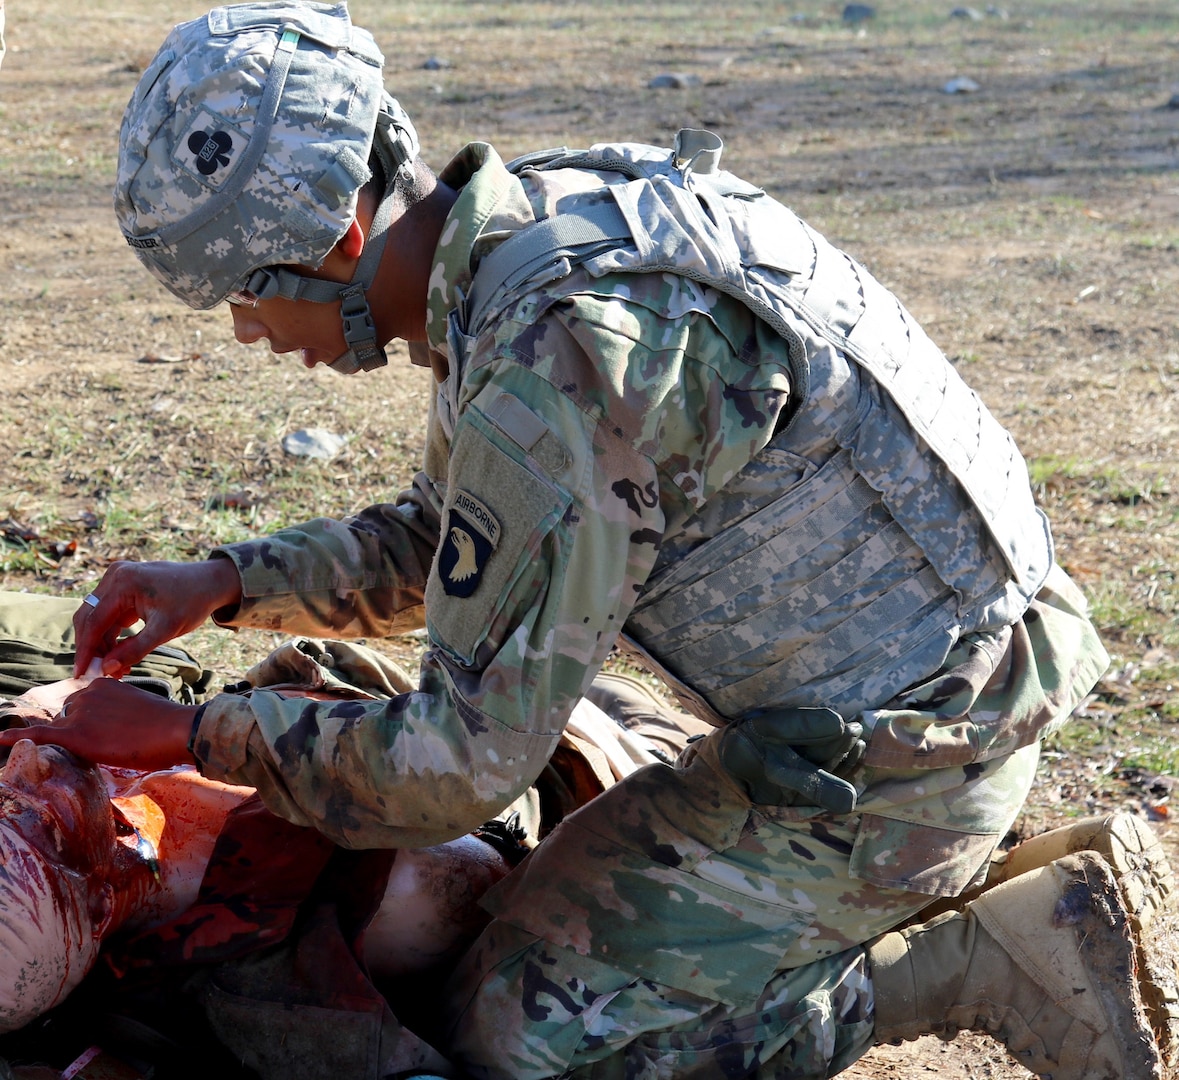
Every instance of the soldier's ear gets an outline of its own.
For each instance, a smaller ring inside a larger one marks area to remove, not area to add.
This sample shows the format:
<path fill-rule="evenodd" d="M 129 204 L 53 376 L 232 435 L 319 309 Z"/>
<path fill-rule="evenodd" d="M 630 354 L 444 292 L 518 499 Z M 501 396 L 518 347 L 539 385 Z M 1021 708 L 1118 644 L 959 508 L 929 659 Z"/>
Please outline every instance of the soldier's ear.
<path fill-rule="evenodd" d="M 357 218 L 353 219 L 345 232 L 337 242 L 334 250 L 338 251 L 341 255 L 350 260 L 355 260 L 359 258 L 364 248 L 366 238 L 364 230 Z"/>

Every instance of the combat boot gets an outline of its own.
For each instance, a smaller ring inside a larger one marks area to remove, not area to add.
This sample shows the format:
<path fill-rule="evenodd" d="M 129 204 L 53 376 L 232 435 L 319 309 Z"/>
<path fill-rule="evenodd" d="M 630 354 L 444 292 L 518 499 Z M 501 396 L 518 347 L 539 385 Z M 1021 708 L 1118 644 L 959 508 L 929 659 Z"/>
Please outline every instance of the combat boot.
<path fill-rule="evenodd" d="M 989 888 L 1064 856 L 1087 850 L 1100 854 L 1110 866 L 1119 885 L 1136 943 L 1142 1000 L 1159 1045 L 1164 1065 L 1173 1066 L 1179 1058 L 1179 978 L 1174 947 L 1167 944 L 1173 923 L 1159 927 L 1153 926 L 1175 888 L 1174 873 L 1156 833 L 1142 818 L 1126 811 L 1109 815 L 1083 818 L 1069 825 L 1032 837 L 1016 846 L 993 864 L 985 888 Z"/>
<path fill-rule="evenodd" d="M 1124 811 L 1108 815 L 1082 818 L 1071 824 L 1034 836 L 1005 852 L 998 852 L 993 856 L 984 882 L 956 897 L 939 898 L 918 913 L 917 921 L 925 922 L 946 911 L 958 910 L 999 884 L 1065 856 L 1083 851 L 1094 851 L 1105 859 L 1118 881 L 1126 908 L 1137 933 L 1145 930 L 1166 903 L 1175 886 L 1174 874 L 1158 836 L 1142 818 Z"/>
<path fill-rule="evenodd" d="M 1113 873 L 1100 855 L 1085 852 L 1065 857 L 996 886 L 958 912 L 948 912 L 927 923 L 884 935 L 867 949 L 876 999 L 876 1042 L 900 1041 L 931 1033 L 950 1039 L 961 1030 L 985 1031 L 1000 1040 L 1016 1060 L 1038 1076 L 1055 1080 L 1157 1080 L 1162 1075 L 1159 1052 L 1142 1000 L 1132 926 Z"/>
<path fill-rule="evenodd" d="M 1088 817 L 1071 824 L 1030 838 L 1011 849 L 999 865 L 998 881 L 1006 881 L 1067 855 L 1085 851 L 1095 851 L 1106 860 L 1118 881 L 1129 916 L 1138 932 L 1149 926 L 1175 888 L 1174 875 L 1159 838 L 1143 819 L 1126 811 L 1105 816 Z"/>

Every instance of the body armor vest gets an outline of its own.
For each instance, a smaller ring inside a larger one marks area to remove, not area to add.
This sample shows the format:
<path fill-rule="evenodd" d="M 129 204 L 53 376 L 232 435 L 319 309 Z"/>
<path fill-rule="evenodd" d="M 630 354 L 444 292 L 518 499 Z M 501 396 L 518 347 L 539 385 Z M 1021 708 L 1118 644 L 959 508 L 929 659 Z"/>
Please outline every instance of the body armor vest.
<path fill-rule="evenodd" d="M 535 287 L 558 291 L 574 265 L 594 276 L 620 272 L 674 272 L 736 297 L 782 336 L 793 405 L 789 420 L 737 476 L 698 508 L 682 530 L 707 538 L 686 552 L 670 536 L 625 628 L 623 642 L 669 683 L 690 710 L 716 724 L 767 707 L 825 705 L 849 715 L 877 707 L 937 671 L 960 636 L 999 629 L 1019 619 L 1051 568 L 1053 553 L 1047 521 L 1034 504 L 1025 465 L 1013 441 L 894 296 L 864 270 L 764 192 L 719 169 L 720 140 L 706 132 L 684 131 L 672 152 L 637 144 L 603 145 L 584 152 L 547 152 L 508 165 L 542 186 L 549 170 L 589 170 L 584 197 L 563 195 L 560 213 L 519 231 L 484 257 L 456 317 L 461 335 L 474 337 Z"/>

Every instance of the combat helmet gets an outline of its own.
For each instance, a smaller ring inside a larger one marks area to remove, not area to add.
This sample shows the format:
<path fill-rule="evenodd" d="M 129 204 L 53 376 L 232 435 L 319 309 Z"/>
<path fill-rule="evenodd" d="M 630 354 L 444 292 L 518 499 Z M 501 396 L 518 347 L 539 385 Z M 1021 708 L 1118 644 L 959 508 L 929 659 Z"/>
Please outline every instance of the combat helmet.
<path fill-rule="evenodd" d="M 332 5 L 301 0 L 274 0 L 221 7 L 173 29 L 139 82 L 123 118 L 114 202 L 122 233 L 141 261 L 170 291 L 192 308 L 207 309 L 224 300 L 251 303 L 274 296 L 323 302 L 340 301 L 348 351 L 330 366 L 344 374 L 385 364 L 365 293 L 379 264 L 393 207 L 391 196 L 397 174 L 409 171 L 420 150 L 415 129 L 399 103 L 385 92 L 382 77 L 383 57 L 369 33 L 351 23 L 345 3 Z M 374 154 L 386 186 L 353 280 L 345 285 L 302 276 L 283 265 L 320 266 L 355 217 L 361 187 L 371 179 Z"/>

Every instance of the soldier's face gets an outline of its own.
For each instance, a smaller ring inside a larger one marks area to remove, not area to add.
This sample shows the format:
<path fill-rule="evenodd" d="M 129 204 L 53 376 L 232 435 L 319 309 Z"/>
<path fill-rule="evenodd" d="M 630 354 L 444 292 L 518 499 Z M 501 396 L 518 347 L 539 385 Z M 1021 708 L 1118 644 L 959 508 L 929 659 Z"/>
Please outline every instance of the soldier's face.
<path fill-rule="evenodd" d="M 230 302 L 235 334 L 238 341 L 247 344 L 263 339 L 268 340 L 272 353 L 283 354 L 298 351 L 305 366 L 311 369 L 320 363 L 331 364 L 348 350 L 341 319 L 339 302 L 322 303 L 273 297 L 257 301 L 252 307 Z M 361 215 L 348 229 L 319 267 L 303 266 L 285 267 L 304 277 L 330 281 L 342 285 L 351 282 L 362 250 L 371 207 L 362 198 Z"/>
<path fill-rule="evenodd" d="M 239 342 L 250 344 L 263 339 L 267 340 L 273 353 L 284 354 L 298 351 L 305 367 L 312 368 L 320 363 L 329 364 L 347 351 L 338 303 L 314 303 L 306 300 L 292 301 L 279 297 L 259 301 L 255 308 L 229 305 L 233 320 L 235 336 Z"/>

